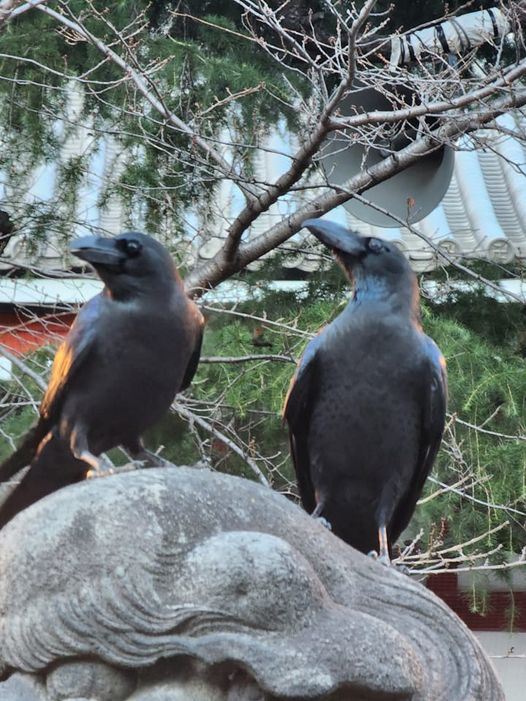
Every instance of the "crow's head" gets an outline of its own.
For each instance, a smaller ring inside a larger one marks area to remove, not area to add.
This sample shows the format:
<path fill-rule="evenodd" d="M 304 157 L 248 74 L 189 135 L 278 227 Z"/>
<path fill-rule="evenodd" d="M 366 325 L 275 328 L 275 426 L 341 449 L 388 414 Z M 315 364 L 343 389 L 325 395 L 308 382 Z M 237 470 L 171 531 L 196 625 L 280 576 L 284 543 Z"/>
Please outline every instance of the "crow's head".
<path fill-rule="evenodd" d="M 71 241 L 70 249 L 73 254 L 92 265 L 113 296 L 121 298 L 158 291 L 173 287 L 174 281 L 179 282 L 180 280 L 172 258 L 164 246 L 150 236 L 137 232 L 126 232 L 114 238 L 108 238 L 87 236 Z"/>
<path fill-rule="evenodd" d="M 308 219 L 302 225 L 308 229 L 326 246 L 331 250 L 349 278 L 353 281 L 357 288 L 382 288 L 389 292 L 397 291 L 405 287 L 412 289 L 416 284 L 416 278 L 406 258 L 395 244 L 378 238 L 362 236 L 335 223 L 318 219 Z"/>

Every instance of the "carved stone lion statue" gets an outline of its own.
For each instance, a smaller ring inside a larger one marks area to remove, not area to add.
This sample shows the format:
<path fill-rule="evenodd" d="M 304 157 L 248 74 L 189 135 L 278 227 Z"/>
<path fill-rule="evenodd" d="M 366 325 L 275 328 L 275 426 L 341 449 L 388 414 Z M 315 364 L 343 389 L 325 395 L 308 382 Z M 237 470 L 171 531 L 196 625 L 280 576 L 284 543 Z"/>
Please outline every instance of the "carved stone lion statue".
<path fill-rule="evenodd" d="M 491 666 L 473 635 L 443 603 L 417 582 L 354 551 L 280 494 L 250 481 L 201 469 L 163 468 L 126 473 L 84 482 L 56 492 L 18 515 L 0 533 L 0 698 L 5 701 L 261 701 L 312 699 L 318 701 L 501 701 L 505 698 Z"/>

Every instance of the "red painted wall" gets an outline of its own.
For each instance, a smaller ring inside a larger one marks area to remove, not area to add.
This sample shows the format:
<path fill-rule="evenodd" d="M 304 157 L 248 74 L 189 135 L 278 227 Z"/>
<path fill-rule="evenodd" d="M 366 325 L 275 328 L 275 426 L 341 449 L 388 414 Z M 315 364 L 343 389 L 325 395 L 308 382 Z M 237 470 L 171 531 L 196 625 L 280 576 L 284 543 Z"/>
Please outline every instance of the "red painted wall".
<path fill-rule="evenodd" d="M 486 611 L 485 615 L 475 613 L 470 610 L 470 592 L 458 590 L 457 575 L 453 572 L 428 577 L 426 586 L 444 601 L 466 624 L 473 631 L 503 631 L 526 632 L 526 592 L 500 591 L 489 592 L 487 602 L 485 606 Z"/>
<path fill-rule="evenodd" d="M 58 313 L 47 313 L 39 314 L 12 310 L 0 311 L 0 343 L 15 354 L 26 354 L 50 343 L 58 343 L 67 333 L 76 315 L 70 312 Z"/>

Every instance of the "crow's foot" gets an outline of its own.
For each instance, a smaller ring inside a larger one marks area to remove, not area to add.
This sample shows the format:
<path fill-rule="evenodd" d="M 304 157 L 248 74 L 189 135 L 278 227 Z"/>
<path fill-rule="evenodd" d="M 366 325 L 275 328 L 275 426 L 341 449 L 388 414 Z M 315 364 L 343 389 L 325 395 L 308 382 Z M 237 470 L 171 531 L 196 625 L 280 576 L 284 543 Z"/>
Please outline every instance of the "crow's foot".
<path fill-rule="evenodd" d="M 143 447 L 141 449 L 132 453 L 132 456 L 135 463 L 139 463 L 138 468 L 142 469 L 142 468 L 165 467 L 169 465 L 170 463 L 157 454 L 150 451 Z"/>
<path fill-rule="evenodd" d="M 369 557 L 377 561 L 385 566 L 392 566 L 390 559 L 388 554 L 383 553 L 379 555 L 377 551 L 373 550 L 366 554 Z"/>
<path fill-rule="evenodd" d="M 115 473 L 115 469 L 112 463 L 104 456 L 100 456 L 94 459 L 93 455 L 89 454 L 89 459 L 83 454 L 79 457 L 93 466 L 86 473 L 86 479 L 91 479 L 109 476 Z"/>
<path fill-rule="evenodd" d="M 330 522 L 325 518 L 322 516 L 318 516 L 314 517 L 316 521 L 326 528 L 330 531 L 332 531 L 332 526 Z"/>

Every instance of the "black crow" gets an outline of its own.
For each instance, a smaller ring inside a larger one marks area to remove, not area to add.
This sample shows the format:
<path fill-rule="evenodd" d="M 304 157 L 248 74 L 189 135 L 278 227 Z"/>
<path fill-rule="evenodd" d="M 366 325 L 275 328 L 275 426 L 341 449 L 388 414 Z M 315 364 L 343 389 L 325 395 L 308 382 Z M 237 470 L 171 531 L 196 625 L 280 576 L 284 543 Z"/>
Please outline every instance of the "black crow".
<path fill-rule="evenodd" d="M 335 534 L 362 552 L 378 551 L 382 561 L 389 561 L 391 547 L 409 523 L 440 444 L 444 426 L 447 396 L 445 362 L 436 344 L 423 333 L 420 321 L 419 292 L 416 277 L 403 254 L 394 244 L 372 237 L 364 237 L 330 222 L 312 219 L 303 223 L 333 253 L 354 285 L 354 294 L 343 312 L 308 344 L 290 388 L 284 411 L 289 428 L 291 448 L 302 502 L 306 510 L 327 520 Z"/>
<path fill-rule="evenodd" d="M 48 387 L 41 404 L 39 420 L 26 436 L 19 449 L 0 466 L 0 481 L 8 481 L 22 466 L 31 465 L 24 477 L 0 508 L 0 527 L 26 506 L 61 487 L 83 479 L 90 468 L 96 472 L 101 467 L 100 454 L 120 444 L 136 458 L 152 457 L 143 447 L 140 435 L 167 412 L 176 394 L 190 385 L 198 364 L 203 330 L 203 318 L 197 307 L 186 295 L 183 282 L 168 251 L 154 239 L 141 233 L 131 232 L 112 238 L 83 237 L 71 243 L 71 253 L 91 264 L 105 285 L 103 291 L 83 306 L 55 357 Z"/>

